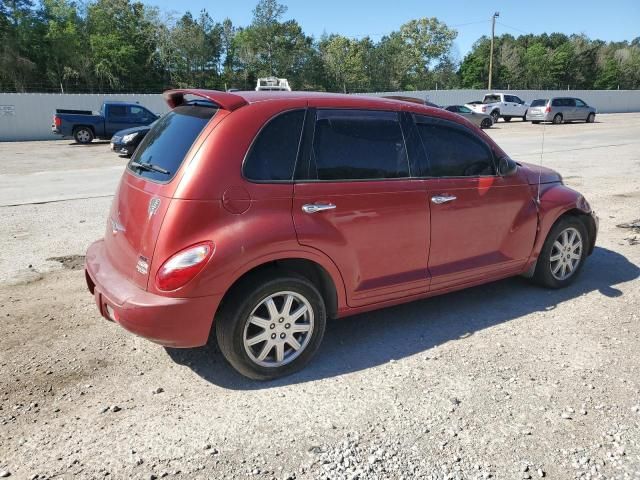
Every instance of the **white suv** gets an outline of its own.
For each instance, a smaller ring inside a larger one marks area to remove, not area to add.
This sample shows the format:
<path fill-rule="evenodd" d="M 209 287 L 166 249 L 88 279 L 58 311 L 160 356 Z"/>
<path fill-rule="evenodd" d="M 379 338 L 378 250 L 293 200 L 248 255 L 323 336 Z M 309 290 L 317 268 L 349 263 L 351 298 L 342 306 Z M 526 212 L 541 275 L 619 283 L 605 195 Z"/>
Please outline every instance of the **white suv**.
<path fill-rule="evenodd" d="M 526 118 L 528 104 L 515 95 L 499 93 L 492 93 L 484 95 L 482 102 L 472 102 L 465 105 L 477 113 L 489 114 L 495 123 L 501 118 L 508 122 L 514 117 L 520 117 L 524 121 Z"/>

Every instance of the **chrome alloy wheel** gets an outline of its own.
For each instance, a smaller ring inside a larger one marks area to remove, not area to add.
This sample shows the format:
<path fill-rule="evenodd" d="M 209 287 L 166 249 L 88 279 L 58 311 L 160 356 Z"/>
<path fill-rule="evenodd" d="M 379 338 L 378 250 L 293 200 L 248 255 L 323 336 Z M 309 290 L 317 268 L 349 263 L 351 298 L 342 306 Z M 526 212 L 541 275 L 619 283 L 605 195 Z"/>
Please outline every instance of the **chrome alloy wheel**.
<path fill-rule="evenodd" d="M 577 269 L 582 258 L 583 246 L 583 242 L 581 234 L 577 229 L 571 227 L 562 231 L 555 240 L 552 246 L 550 258 L 550 266 L 553 277 L 557 280 L 562 281 L 567 279 L 572 276 Z"/>
<path fill-rule="evenodd" d="M 313 310 L 308 300 L 300 294 L 292 291 L 285 291 L 272 294 L 265 298 L 253 309 L 246 322 L 243 334 L 243 343 L 245 351 L 251 360 L 258 365 L 265 367 L 280 367 L 293 361 L 304 351 L 312 337 L 314 326 L 314 317 Z"/>

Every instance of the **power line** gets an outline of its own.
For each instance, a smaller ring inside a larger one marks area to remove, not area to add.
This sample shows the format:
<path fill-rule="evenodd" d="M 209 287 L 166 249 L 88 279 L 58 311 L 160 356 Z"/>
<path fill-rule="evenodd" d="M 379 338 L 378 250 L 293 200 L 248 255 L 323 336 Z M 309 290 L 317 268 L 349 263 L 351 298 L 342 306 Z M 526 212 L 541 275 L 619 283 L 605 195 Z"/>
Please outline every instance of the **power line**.
<path fill-rule="evenodd" d="M 525 34 L 531 34 L 531 32 L 528 32 L 517 28 L 509 25 L 505 24 L 502 22 L 497 21 L 496 23 L 508 28 L 519 32 Z"/>

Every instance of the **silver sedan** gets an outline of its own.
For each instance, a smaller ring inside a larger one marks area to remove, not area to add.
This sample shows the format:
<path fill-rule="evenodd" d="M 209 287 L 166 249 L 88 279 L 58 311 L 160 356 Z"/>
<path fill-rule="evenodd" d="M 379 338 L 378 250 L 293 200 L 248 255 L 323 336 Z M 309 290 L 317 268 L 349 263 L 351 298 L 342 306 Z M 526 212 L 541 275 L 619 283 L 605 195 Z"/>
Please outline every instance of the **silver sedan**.
<path fill-rule="evenodd" d="M 493 125 L 493 121 L 490 115 L 482 113 L 475 112 L 465 106 L 461 105 L 452 105 L 445 108 L 448 111 L 456 113 L 463 116 L 477 126 L 484 129 L 489 128 Z"/>

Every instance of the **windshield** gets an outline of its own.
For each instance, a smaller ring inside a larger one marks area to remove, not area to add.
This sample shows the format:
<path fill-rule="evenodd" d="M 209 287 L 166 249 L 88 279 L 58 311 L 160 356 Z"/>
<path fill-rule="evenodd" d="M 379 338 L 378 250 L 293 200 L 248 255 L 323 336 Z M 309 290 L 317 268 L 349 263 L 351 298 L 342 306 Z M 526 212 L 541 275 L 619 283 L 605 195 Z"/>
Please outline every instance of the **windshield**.
<path fill-rule="evenodd" d="M 500 96 L 496 95 L 486 95 L 483 100 L 483 103 L 486 104 L 499 102 L 501 101 Z"/>
<path fill-rule="evenodd" d="M 537 99 L 533 101 L 530 106 L 533 107 L 545 106 L 547 104 L 548 100 L 549 99 Z"/>
<path fill-rule="evenodd" d="M 156 121 L 137 149 L 128 165 L 129 169 L 140 176 L 150 180 L 164 182 L 171 180 L 180 166 L 187 152 L 201 131 L 218 110 L 213 105 L 189 105 L 177 107 L 167 114 Z M 144 167 L 145 163 L 159 168 L 152 169 Z"/>

